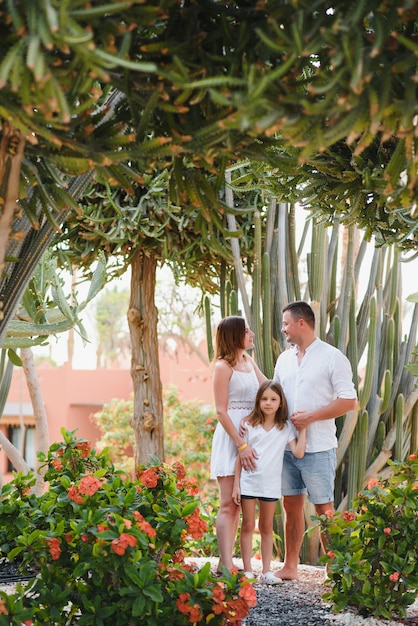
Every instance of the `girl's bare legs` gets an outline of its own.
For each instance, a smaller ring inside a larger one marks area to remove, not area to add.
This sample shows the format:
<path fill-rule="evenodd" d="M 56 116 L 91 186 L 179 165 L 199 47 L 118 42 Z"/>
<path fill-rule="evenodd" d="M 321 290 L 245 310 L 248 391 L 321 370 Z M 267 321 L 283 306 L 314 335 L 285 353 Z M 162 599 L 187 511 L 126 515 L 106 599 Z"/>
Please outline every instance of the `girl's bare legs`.
<path fill-rule="evenodd" d="M 276 506 L 276 502 L 259 501 L 259 520 L 258 524 L 261 540 L 262 573 L 264 574 L 269 571 L 273 552 L 273 519 Z"/>
<path fill-rule="evenodd" d="M 225 476 L 223 477 L 218 477 L 218 481 L 220 493 L 220 506 L 216 522 L 216 530 L 218 547 L 220 558 L 218 569 L 219 571 L 222 566 L 231 571 L 234 566 L 232 559 L 236 534 L 239 521 L 240 507 L 235 504 L 232 499 L 232 493 L 234 480 L 234 476 Z"/>
<path fill-rule="evenodd" d="M 252 552 L 252 540 L 255 527 L 255 519 L 256 499 L 241 499 L 242 517 L 240 539 L 240 546 L 244 572 L 252 572 L 252 566 L 251 562 Z"/>

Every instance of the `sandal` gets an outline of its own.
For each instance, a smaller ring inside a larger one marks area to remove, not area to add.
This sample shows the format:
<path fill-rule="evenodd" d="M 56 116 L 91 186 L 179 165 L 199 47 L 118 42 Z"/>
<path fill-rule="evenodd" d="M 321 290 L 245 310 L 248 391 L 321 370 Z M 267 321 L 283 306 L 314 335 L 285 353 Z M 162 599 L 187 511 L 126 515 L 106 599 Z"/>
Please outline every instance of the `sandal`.
<path fill-rule="evenodd" d="M 259 578 L 259 582 L 265 584 L 274 585 L 281 584 L 283 581 L 279 578 L 275 576 L 272 572 L 268 572 L 264 574 L 261 574 Z"/>

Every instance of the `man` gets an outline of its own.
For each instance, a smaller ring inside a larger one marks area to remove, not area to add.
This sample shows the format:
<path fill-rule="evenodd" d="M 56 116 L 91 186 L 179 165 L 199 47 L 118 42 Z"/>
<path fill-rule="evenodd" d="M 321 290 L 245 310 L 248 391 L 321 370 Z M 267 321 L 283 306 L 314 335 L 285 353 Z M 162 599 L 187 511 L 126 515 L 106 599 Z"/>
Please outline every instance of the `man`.
<path fill-rule="evenodd" d="M 273 379 L 282 385 L 287 400 L 290 419 L 297 430 L 307 427 L 306 454 L 299 460 L 289 450 L 285 451 L 282 478 L 283 505 L 285 512 L 285 556 L 283 568 L 274 574 L 282 580 L 298 579 L 299 554 L 305 529 L 303 510 L 306 492 L 318 515 L 324 514 L 328 510 L 334 510 L 334 488 L 337 441 L 335 419 L 356 407 L 356 395 L 350 362 L 341 351 L 316 337 L 314 312 L 306 302 L 298 301 L 288 304 L 282 311 L 282 331 L 291 347 L 278 356 Z"/>

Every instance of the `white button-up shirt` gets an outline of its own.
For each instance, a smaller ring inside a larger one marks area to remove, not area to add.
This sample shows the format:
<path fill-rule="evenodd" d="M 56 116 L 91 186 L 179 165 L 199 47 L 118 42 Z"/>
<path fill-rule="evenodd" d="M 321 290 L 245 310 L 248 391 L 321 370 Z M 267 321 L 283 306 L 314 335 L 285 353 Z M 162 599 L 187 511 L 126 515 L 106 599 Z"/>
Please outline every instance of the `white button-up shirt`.
<path fill-rule="evenodd" d="M 353 382 L 352 369 L 349 360 L 340 350 L 317 338 L 307 348 L 304 356 L 299 366 L 296 346 L 291 347 L 280 354 L 275 365 L 274 379 L 282 385 L 288 405 L 289 415 L 299 410 L 314 411 L 326 406 L 337 398 L 352 399 L 357 397 Z M 337 447 L 337 443 L 335 419 L 327 419 L 314 422 L 307 429 L 306 453 L 324 451 Z"/>

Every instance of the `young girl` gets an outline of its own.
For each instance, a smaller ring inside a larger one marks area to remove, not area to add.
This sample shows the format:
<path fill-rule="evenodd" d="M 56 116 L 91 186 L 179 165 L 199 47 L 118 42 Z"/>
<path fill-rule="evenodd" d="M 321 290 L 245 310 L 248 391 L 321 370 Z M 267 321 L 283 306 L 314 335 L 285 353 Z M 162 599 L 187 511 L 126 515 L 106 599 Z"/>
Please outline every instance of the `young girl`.
<path fill-rule="evenodd" d="M 277 584 L 283 582 L 270 571 L 273 548 L 273 518 L 277 501 L 281 496 L 281 477 L 284 452 L 287 445 L 297 458 L 304 457 L 306 442 L 306 429 L 299 431 L 297 440 L 291 423 L 287 419 L 287 404 L 281 385 L 276 382 L 268 380 L 261 384 L 256 396 L 255 407 L 246 420 L 246 439 L 248 444 L 256 450 L 258 457 L 256 468 L 251 472 L 243 469 L 239 455 L 236 462 L 233 492 L 233 499 L 236 505 L 241 505 L 242 517 L 240 544 L 245 574 L 248 578 L 254 578 L 251 571 L 252 539 L 255 527 L 256 500 L 259 500 L 259 530 L 261 538 L 262 574 L 259 581 L 269 584 Z"/>

